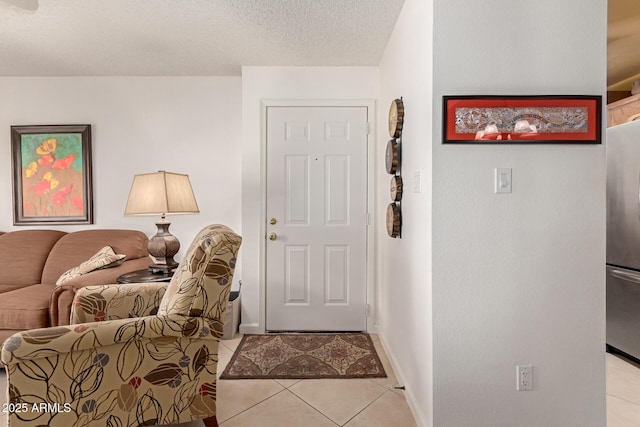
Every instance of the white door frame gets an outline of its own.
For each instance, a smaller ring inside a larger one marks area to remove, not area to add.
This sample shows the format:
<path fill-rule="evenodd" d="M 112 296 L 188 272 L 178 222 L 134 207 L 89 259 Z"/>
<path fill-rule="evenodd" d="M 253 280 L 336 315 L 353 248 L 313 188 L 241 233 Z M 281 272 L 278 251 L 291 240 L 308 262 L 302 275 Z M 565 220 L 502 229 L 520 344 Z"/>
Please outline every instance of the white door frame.
<path fill-rule="evenodd" d="M 368 130 L 367 135 L 367 201 L 368 219 L 366 253 L 367 270 L 366 285 L 366 303 L 367 309 L 366 318 L 367 332 L 377 333 L 377 298 L 374 263 L 375 233 L 375 206 L 374 199 L 375 191 L 374 187 L 375 183 L 375 100 L 329 100 L 323 99 L 321 100 L 262 100 L 261 105 L 261 140 L 260 153 L 261 173 L 260 188 L 261 192 L 260 233 L 260 296 L 259 333 L 264 333 L 266 329 L 266 230 L 267 214 L 266 210 L 267 200 L 267 161 L 266 157 L 267 139 L 267 108 L 272 107 L 367 107 Z"/>

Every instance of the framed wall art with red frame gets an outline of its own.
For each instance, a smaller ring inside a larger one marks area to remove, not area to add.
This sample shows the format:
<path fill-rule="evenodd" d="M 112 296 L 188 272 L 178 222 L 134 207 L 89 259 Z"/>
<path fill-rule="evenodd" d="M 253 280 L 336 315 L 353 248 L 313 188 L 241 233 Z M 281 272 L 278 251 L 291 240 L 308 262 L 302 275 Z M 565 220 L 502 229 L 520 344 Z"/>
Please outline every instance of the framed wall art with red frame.
<path fill-rule="evenodd" d="M 443 143 L 482 144 L 601 144 L 602 96 L 578 95 L 518 96 L 495 96 L 443 96 Z"/>

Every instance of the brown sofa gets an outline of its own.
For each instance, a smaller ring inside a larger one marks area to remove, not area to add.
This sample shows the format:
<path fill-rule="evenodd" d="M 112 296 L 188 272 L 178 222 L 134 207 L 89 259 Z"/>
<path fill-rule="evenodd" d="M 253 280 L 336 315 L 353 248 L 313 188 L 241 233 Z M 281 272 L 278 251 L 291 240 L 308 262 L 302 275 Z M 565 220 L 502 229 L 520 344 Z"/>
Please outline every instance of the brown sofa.
<path fill-rule="evenodd" d="M 54 230 L 23 230 L 4 233 L 0 233 L 0 343 L 18 331 L 51 326 L 69 325 L 70 319 L 71 305 L 77 289 L 85 286 L 115 283 L 118 276 L 127 272 L 147 268 L 150 263 L 147 251 L 147 237 L 143 232 L 132 230 L 119 230 L 93 229 L 68 233 Z M 97 270 L 76 278 L 57 286 L 56 282 L 62 273 L 88 260 L 104 246 L 111 246 L 117 254 L 126 254 L 124 262 L 116 267 Z"/>

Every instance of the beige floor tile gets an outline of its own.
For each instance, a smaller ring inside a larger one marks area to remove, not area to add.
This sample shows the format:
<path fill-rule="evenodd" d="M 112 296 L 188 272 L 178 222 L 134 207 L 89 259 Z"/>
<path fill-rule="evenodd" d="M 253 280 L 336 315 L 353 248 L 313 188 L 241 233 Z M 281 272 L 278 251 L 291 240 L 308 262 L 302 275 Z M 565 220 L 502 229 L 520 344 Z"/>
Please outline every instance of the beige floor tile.
<path fill-rule="evenodd" d="M 416 426 L 409 408 L 404 398 L 388 390 L 385 394 L 375 401 L 345 425 L 345 427 L 386 427 L 390 426 L 399 427 L 412 427 Z"/>
<path fill-rule="evenodd" d="M 373 343 L 377 353 L 380 359 L 384 369 L 387 376 L 386 378 L 372 378 L 371 380 L 387 389 L 392 390 L 394 386 L 398 385 L 398 380 L 393 369 L 389 359 L 385 352 L 383 347 L 379 339 L 375 340 L 372 338 Z"/>
<path fill-rule="evenodd" d="M 339 425 L 343 425 L 378 397 L 385 393 L 385 388 L 367 379 L 325 379 L 321 380 L 303 380 L 290 387 L 289 390 Z"/>
<path fill-rule="evenodd" d="M 607 388 L 607 427 L 635 427 L 640 426 L 640 370 L 639 365 L 622 357 L 607 353 L 606 358 Z"/>
<path fill-rule="evenodd" d="M 383 365 L 383 367 L 387 376 L 386 378 L 372 378 L 371 380 L 384 387 L 403 397 L 404 399 L 404 390 L 397 388 L 402 385 L 396 376 L 391 364 L 390 360 L 387 355 L 381 342 L 378 337 L 377 341 L 372 338 L 377 353 Z"/>
<path fill-rule="evenodd" d="M 283 387 L 288 388 L 302 380 L 298 379 L 277 379 L 274 381 L 276 381 L 283 386 Z"/>
<path fill-rule="evenodd" d="M 236 350 L 243 336 L 243 334 L 236 333 L 236 334 L 233 339 L 227 340 L 221 340 L 220 343 L 233 352 Z"/>
<path fill-rule="evenodd" d="M 607 397 L 607 427 L 636 427 L 640 425 L 640 405 L 635 404 L 619 398 L 609 395 Z"/>
<path fill-rule="evenodd" d="M 273 380 L 218 380 L 217 385 L 217 417 L 219 423 L 230 418 L 276 394 L 285 388 Z"/>
<path fill-rule="evenodd" d="M 607 385 L 606 386 L 608 395 L 614 396 L 640 405 L 640 376 L 633 373 L 629 373 L 627 369 L 612 366 L 608 366 L 606 370 Z"/>
<path fill-rule="evenodd" d="M 606 353 L 606 364 L 607 368 L 612 367 L 623 369 L 628 372 L 633 374 L 640 375 L 640 365 L 637 364 L 625 358 L 610 353 Z"/>
<path fill-rule="evenodd" d="M 227 348 L 226 346 L 220 345 L 218 351 L 218 356 L 217 377 L 219 378 L 231 359 L 233 355 L 233 351 Z"/>
<path fill-rule="evenodd" d="M 294 426 L 317 427 L 335 427 L 336 425 L 330 420 L 318 412 L 288 390 L 284 390 L 271 398 L 228 420 L 220 423 L 221 427 L 245 427 L 249 426 L 272 427 L 285 427 Z"/>

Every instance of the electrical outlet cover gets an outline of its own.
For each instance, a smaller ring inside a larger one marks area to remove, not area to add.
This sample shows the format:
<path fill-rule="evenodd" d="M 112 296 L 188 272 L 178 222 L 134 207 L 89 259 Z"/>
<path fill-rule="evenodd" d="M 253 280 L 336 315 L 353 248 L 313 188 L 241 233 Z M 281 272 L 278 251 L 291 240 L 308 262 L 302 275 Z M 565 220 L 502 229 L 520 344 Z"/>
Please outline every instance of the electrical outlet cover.
<path fill-rule="evenodd" d="M 533 390 L 533 371 L 531 365 L 517 365 L 517 391 L 529 391 Z"/>

